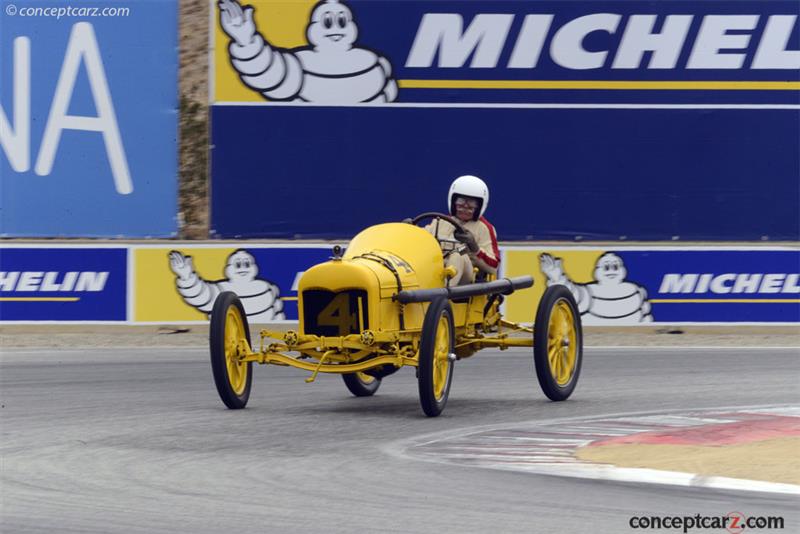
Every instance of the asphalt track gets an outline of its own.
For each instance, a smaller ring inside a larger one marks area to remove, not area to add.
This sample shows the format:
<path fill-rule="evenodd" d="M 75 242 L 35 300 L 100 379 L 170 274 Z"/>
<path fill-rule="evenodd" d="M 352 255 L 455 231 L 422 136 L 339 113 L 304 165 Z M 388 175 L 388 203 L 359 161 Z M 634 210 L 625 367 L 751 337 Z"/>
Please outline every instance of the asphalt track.
<path fill-rule="evenodd" d="M 478 426 L 614 414 L 799 403 L 800 349 L 666 349 L 616 349 L 587 348 L 582 378 L 572 399 L 562 403 L 548 402 L 538 388 L 528 351 L 484 352 L 457 364 L 448 407 L 439 419 L 421 415 L 413 370 L 405 369 L 385 380 L 375 398 L 352 398 L 338 376 L 323 375 L 313 385 L 302 382 L 307 373 L 287 368 L 257 366 L 248 409 L 229 412 L 218 399 L 204 349 L 4 350 L 0 359 L 2 491 L 1 532 L 125 532 L 315 532 L 451 532 L 466 533 L 527 532 L 604 533 L 637 532 L 628 525 L 631 516 L 684 515 L 723 516 L 734 511 L 750 516 L 783 516 L 786 532 L 800 532 L 798 496 L 584 480 L 423 462 L 387 453 L 393 444 L 425 434 Z"/>

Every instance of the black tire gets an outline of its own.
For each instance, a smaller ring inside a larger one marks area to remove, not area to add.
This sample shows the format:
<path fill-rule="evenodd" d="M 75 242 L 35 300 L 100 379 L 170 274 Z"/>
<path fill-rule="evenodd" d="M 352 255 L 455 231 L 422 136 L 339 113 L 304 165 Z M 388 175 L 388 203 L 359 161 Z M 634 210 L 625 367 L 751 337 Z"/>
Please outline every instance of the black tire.
<path fill-rule="evenodd" d="M 440 298 L 430 303 L 424 319 L 421 335 L 418 369 L 418 383 L 421 407 L 427 416 L 434 417 L 440 415 L 446 405 L 452 380 L 453 368 L 453 363 L 448 356 L 454 352 L 455 336 L 451 306 L 447 298 Z M 446 322 L 449 332 L 446 347 L 437 346 L 437 339 L 443 318 Z M 446 369 L 442 369 L 444 362 L 440 358 L 446 348 Z"/>
<path fill-rule="evenodd" d="M 222 401 L 229 409 L 241 409 L 245 407 L 249 398 L 252 380 L 252 362 L 237 365 L 232 363 L 232 370 L 244 370 L 245 378 L 238 374 L 232 377 L 229 371 L 229 359 L 230 351 L 226 356 L 226 327 L 229 323 L 228 319 L 230 311 L 232 321 L 244 332 L 228 332 L 237 337 L 246 339 L 249 351 L 250 343 L 250 333 L 246 315 L 239 299 L 234 292 L 223 292 L 217 297 L 211 313 L 209 343 L 212 372 L 217 390 Z M 241 322 L 237 323 L 235 318 L 236 314 Z"/>
<path fill-rule="evenodd" d="M 365 373 L 351 373 L 347 374 L 343 374 L 342 378 L 349 391 L 356 397 L 365 397 L 372 396 L 379 388 L 381 383 L 381 379 L 368 375 Z"/>
<path fill-rule="evenodd" d="M 577 385 L 582 363 L 583 341 L 580 314 L 575 300 L 570 290 L 560 284 L 548 287 L 540 300 L 535 318 L 534 335 L 534 360 L 537 377 L 542 390 L 548 398 L 554 401 L 562 401 L 568 399 Z M 559 319 L 553 313 L 558 313 L 567 326 L 552 324 Z M 556 369 L 551 364 L 550 354 Z"/>

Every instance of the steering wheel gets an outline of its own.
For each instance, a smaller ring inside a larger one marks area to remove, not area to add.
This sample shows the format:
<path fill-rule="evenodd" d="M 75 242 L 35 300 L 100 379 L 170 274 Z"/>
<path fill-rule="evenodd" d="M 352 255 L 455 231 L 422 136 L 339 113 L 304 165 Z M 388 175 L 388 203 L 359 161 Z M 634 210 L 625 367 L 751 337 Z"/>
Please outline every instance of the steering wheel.
<path fill-rule="evenodd" d="M 437 212 L 425 212 L 407 221 L 412 224 L 417 225 L 422 221 L 426 219 L 438 219 L 446 221 L 453 225 L 457 229 L 454 233 L 455 241 L 438 237 L 438 235 L 434 235 L 439 242 L 446 258 L 453 252 L 461 254 L 465 251 L 465 247 L 462 241 L 457 238 L 459 233 L 465 233 L 469 232 L 463 225 L 461 221 L 455 217 L 450 215 Z"/>
<path fill-rule="evenodd" d="M 410 220 L 411 224 L 418 225 L 420 221 L 430 218 L 444 220 L 450 223 L 457 228 L 458 231 L 463 232 L 467 232 L 467 231 L 462 222 L 457 218 L 450 215 L 437 212 L 425 212 L 415 217 Z"/>

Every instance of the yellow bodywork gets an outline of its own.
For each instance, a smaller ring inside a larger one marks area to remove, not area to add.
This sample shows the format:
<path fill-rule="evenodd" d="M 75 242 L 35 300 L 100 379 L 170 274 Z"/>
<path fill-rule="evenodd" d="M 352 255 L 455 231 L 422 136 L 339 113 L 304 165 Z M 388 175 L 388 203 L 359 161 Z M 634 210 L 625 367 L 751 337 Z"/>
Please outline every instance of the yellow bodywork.
<path fill-rule="evenodd" d="M 367 228 L 353 238 L 343 255 L 308 269 L 298 282 L 299 331 L 277 332 L 262 330 L 259 352 L 248 350 L 240 352 L 239 360 L 296 367 L 312 371 L 312 376 L 306 381 L 312 381 L 318 372 L 335 373 L 361 372 L 386 366 L 417 366 L 422 325 L 429 303 L 401 304 L 392 298 L 401 290 L 433 289 L 444 287 L 454 270 L 446 268 L 439 242 L 424 229 L 407 223 L 386 223 Z M 488 297 L 484 295 L 458 301 L 451 301 L 456 341 L 455 353 L 461 359 L 484 347 L 532 346 L 531 334 L 523 338 L 510 338 L 509 333 L 532 330 L 502 321 L 497 300 L 485 311 Z"/>
<path fill-rule="evenodd" d="M 426 307 L 422 303 L 403 306 L 391 299 L 401 290 L 442 288 L 446 280 L 442 252 L 436 239 L 424 229 L 406 223 L 388 223 L 370 227 L 354 237 L 342 258 L 329 261 L 313 267 L 304 273 L 298 285 L 300 333 L 305 335 L 307 321 L 304 300 L 306 290 L 321 289 L 338 293 L 351 289 L 365 290 L 367 300 L 365 307 L 368 311 L 367 324 L 380 326 L 372 329 L 384 332 L 418 331 L 421 327 Z M 351 310 L 353 317 L 357 310 Z"/>

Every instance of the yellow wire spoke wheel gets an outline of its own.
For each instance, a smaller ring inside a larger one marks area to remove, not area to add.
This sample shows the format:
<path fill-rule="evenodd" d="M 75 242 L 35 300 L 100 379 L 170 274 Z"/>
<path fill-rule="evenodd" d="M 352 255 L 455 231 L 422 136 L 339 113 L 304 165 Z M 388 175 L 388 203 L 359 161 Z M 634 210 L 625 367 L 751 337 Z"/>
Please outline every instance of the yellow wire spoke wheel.
<path fill-rule="evenodd" d="M 577 339 L 574 317 L 568 303 L 564 299 L 557 301 L 551 312 L 548 334 L 548 361 L 551 373 L 559 386 L 566 386 L 574 375 L 577 349 L 576 345 Z"/>
<path fill-rule="evenodd" d="M 229 409 L 243 409 L 248 402 L 252 380 L 252 362 L 242 362 L 240 358 L 250 352 L 250 334 L 245 312 L 239 299 L 234 292 L 223 292 L 216 299 L 212 310 L 209 339 L 212 370 L 216 387 L 222 401 Z"/>
<path fill-rule="evenodd" d="M 450 358 L 454 348 L 454 330 L 451 305 L 447 299 L 439 299 L 430 303 L 423 323 L 418 365 L 418 381 L 421 406 L 426 415 L 433 417 L 438 416 L 443 410 L 448 399 L 453 370 L 453 363 Z"/>
<path fill-rule="evenodd" d="M 225 358 L 229 384 L 236 395 L 241 395 L 245 388 L 248 375 L 248 368 L 243 362 L 239 361 L 240 341 L 244 339 L 244 333 L 243 322 L 237 307 L 229 307 L 226 314 L 226 321 L 224 333 L 225 339 Z"/>
<path fill-rule="evenodd" d="M 355 373 L 359 379 L 361 381 L 366 384 L 370 384 L 375 382 L 376 378 L 367 374 L 363 372 L 359 372 Z"/>
<path fill-rule="evenodd" d="M 342 378 L 349 391 L 356 397 L 365 397 L 372 396 L 378 389 L 381 383 L 381 379 L 364 372 L 355 372 L 355 373 L 342 374 Z"/>
<path fill-rule="evenodd" d="M 538 380 L 543 391 L 549 399 L 556 401 L 565 400 L 571 395 L 577 383 L 582 361 L 582 330 L 580 317 L 574 297 L 565 286 L 551 286 L 546 290 L 539 303 L 534 328 L 534 362 Z"/>
<path fill-rule="evenodd" d="M 445 390 L 449 382 L 449 372 L 451 364 L 449 360 L 450 348 L 450 326 L 446 316 L 442 315 L 440 319 L 436 334 L 434 353 L 433 372 L 433 387 L 434 395 L 437 400 L 442 400 Z"/>

